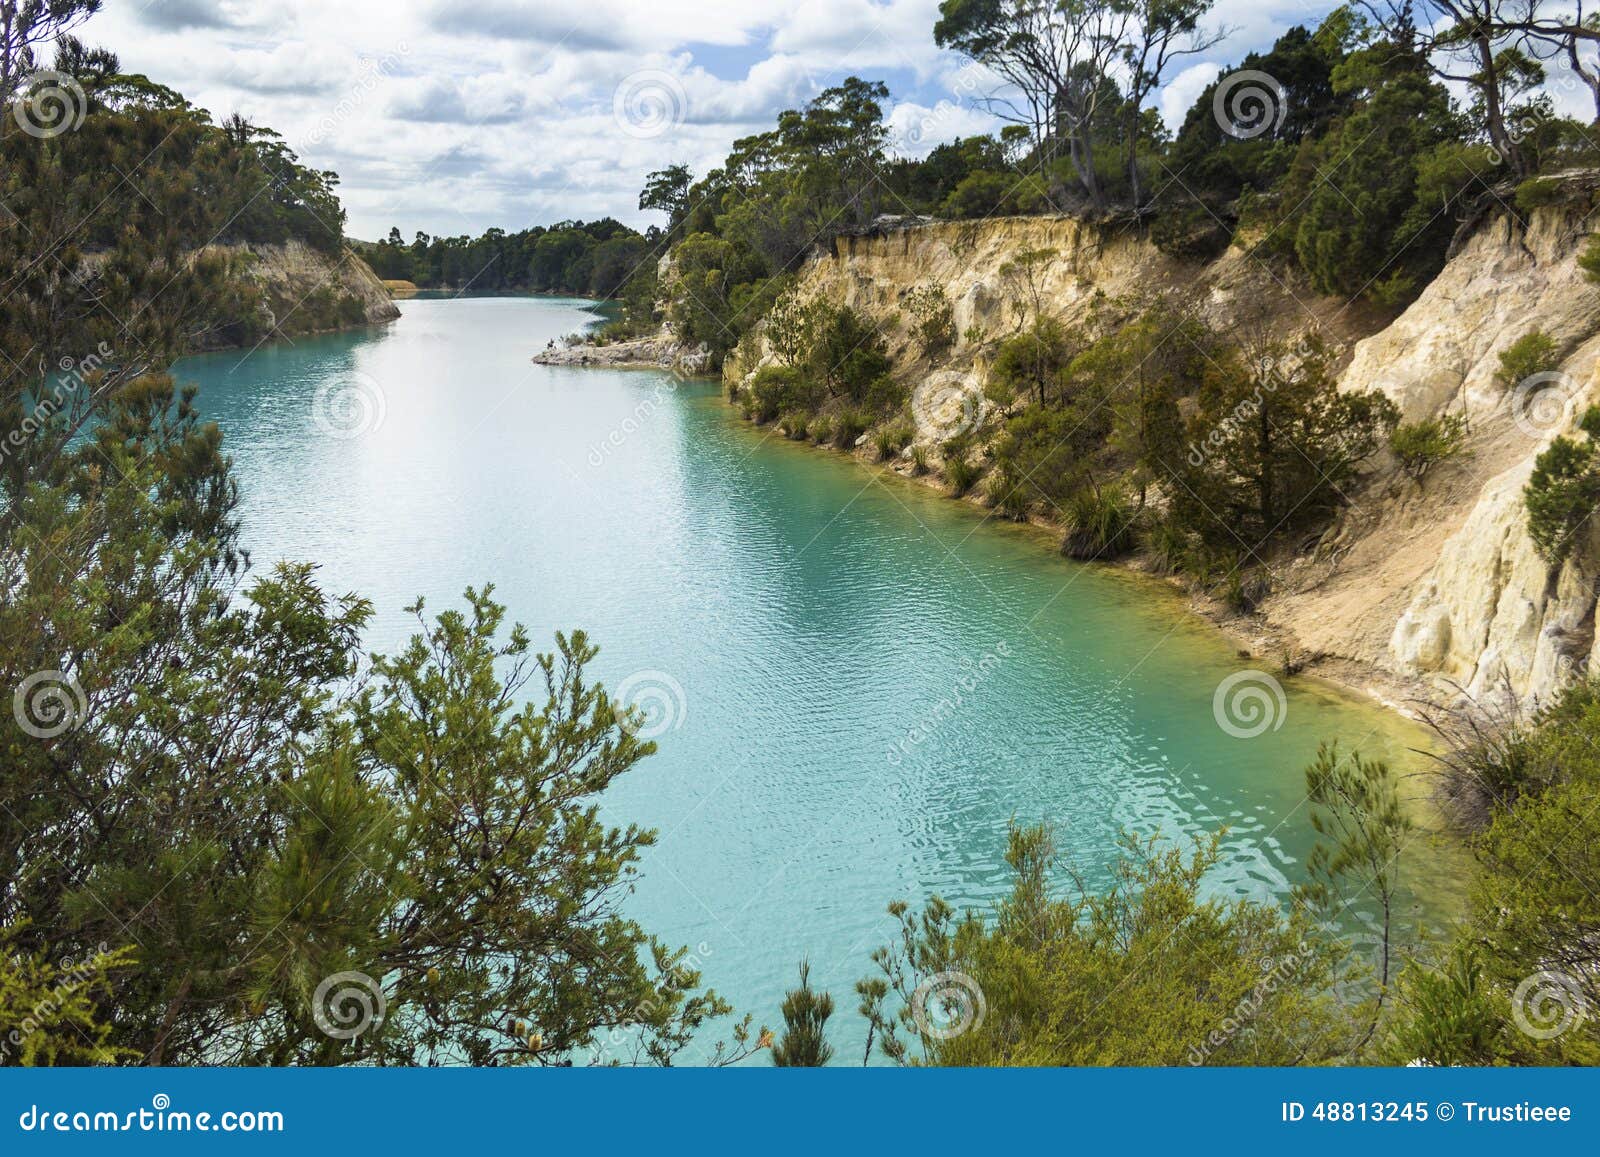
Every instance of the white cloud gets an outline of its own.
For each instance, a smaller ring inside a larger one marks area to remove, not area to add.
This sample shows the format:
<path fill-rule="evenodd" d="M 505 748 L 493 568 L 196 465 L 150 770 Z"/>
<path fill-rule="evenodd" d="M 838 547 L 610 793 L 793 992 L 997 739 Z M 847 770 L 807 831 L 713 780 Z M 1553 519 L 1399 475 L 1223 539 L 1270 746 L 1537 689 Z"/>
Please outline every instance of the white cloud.
<path fill-rule="evenodd" d="M 721 161 L 733 139 L 770 127 L 777 113 L 854 74 L 891 83 L 890 123 L 900 151 L 918 156 L 944 140 L 990 130 L 998 123 L 980 107 L 990 82 L 932 43 L 940 0 L 282 0 L 270 6 L 235 0 L 113 0 L 84 27 L 86 39 L 116 49 L 127 69 L 146 73 L 218 115 L 236 111 L 280 131 L 309 163 L 338 170 L 353 234 L 374 237 L 398 222 L 404 232 L 473 233 L 494 224 L 513 229 L 563 218 L 612 215 L 639 225 L 656 218 L 637 212 L 637 191 L 647 171 L 682 160 L 701 173 Z M 1213 16 L 1245 31 L 1178 75 L 1160 97 L 1169 125 L 1187 108 L 1205 71 L 1265 45 L 1293 22 L 1310 22 L 1330 5 L 1221 0 Z M 642 136 L 617 122 L 613 102 L 619 87 L 642 76 L 661 87 L 671 110 L 656 135 Z"/>

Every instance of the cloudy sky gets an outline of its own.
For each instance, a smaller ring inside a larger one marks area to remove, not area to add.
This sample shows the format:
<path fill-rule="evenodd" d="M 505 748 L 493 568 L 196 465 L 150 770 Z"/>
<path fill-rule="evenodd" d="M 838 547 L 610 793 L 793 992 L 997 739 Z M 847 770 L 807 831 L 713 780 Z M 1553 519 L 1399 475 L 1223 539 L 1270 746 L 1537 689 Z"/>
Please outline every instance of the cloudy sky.
<path fill-rule="evenodd" d="M 939 142 L 996 125 L 973 101 L 989 84 L 932 42 L 939 0 L 277 0 L 106 0 L 104 10 L 84 27 L 83 39 L 116 49 L 126 70 L 146 73 L 219 116 L 236 112 L 279 130 L 309 163 L 339 172 L 353 236 L 373 238 L 397 224 L 404 235 L 476 233 L 495 225 L 512 230 L 566 218 L 610 215 L 642 227 L 654 218 L 635 208 L 642 176 L 680 160 L 700 174 L 720 161 L 733 139 L 770 127 L 776 113 L 853 74 L 889 84 L 899 150 L 918 155 Z M 1269 44 L 1286 27 L 1319 19 L 1333 4 L 1317 0 L 1218 0 L 1212 19 L 1235 30 L 1226 42 L 1178 70 L 1159 100 L 1170 123 L 1224 65 Z"/>

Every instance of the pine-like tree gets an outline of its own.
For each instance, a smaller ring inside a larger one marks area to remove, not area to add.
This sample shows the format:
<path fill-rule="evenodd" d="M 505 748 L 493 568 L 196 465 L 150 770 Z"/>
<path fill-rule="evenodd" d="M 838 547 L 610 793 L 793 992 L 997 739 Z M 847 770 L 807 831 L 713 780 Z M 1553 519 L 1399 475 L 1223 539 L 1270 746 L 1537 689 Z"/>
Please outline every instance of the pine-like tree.
<path fill-rule="evenodd" d="M 800 985 L 787 993 L 781 1008 L 786 1030 L 772 1049 L 773 1064 L 782 1067 L 821 1067 L 826 1065 L 833 1055 L 833 1048 L 825 1039 L 825 1027 L 834 1007 L 831 995 L 826 992 L 818 993 L 809 985 L 809 962 L 803 959 L 799 966 Z"/>

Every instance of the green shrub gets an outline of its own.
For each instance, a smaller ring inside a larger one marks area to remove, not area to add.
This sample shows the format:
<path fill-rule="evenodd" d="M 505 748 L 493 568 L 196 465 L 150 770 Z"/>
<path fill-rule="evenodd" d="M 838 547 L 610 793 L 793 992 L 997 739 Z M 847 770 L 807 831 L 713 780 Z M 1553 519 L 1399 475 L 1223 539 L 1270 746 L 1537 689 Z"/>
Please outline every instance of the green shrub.
<path fill-rule="evenodd" d="M 905 309 L 915 320 L 911 333 L 926 356 L 936 357 L 946 351 L 954 344 L 956 336 L 953 307 L 942 287 L 928 286 L 911 289 L 905 297 Z"/>
<path fill-rule="evenodd" d="M 846 450 L 852 450 L 858 441 L 871 425 L 869 416 L 858 410 L 846 410 L 839 414 L 834 431 L 834 439 L 836 447 Z"/>
<path fill-rule="evenodd" d="M 1584 272 L 1587 280 L 1591 282 L 1600 282 L 1600 232 L 1589 236 L 1578 258 L 1578 265 Z"/>
<path fill-rule="evenodd" d="M 1194 543 L 1191 535 L 1171 518 L 1160 518 L 1150 529 L 1147 536 L 1149 551 L 1157 566 L 1163 573 L 1172 574 L 1193 570 Z"/>
<path fill-rule="evenodd" d="M 758 422 L 770 422 L 781 413 L 791 411 L 811 412 L 821 403 L 821 391 L 805 372 L 795 367 L 771 365 L 760 368 L 752 379 L 749 391 L 753 403 L 755 418 Z"/>
<path fill-rule="evenodd" d="M 1042 405 L 1060 397 L 1063 391 L 1063 374 L 1080 347 L 1076 334 L 1071 334 L 1056 321 L 1046 318 L 1037 321 L 1027 330 L 1003 342 L 995 354 L 984 388 L 985 395 L 1004 410 L 1020 402 L 1035 402 Z"/>
<path fill-rule="evenodd" d="M 1600 464 L 1594 439 L 1600 432 L 1600 407 L 1590 407 L 1583 420 L 1583 428 L 1590 440 L 1583 442 L 1561 436 L 1536 458 L 1534 470 L 1524 490 L 1529 532 L 1539 552 L 1552 567 L 1559 566 L 1572 552 L 1578 536 L 1600 505 Z"/>
<path fill-rule="evenodd" d="M 887 460 L 899 454 L 903 448 L 911 442 L 914 435 L 913 429 L 901 423 L 884 427 L 877 432 L 874 438 L 874 445 L 879 461 Z"/>
<path fill-rule="evenodd" d="M 939 214 L 948 218 L 978 218 L 990 216 L 1007 210 L 1009 195 L 1015 180 L 997 172 L 981 171 L 970 174 L 961 180 L 940 205 Z"/>
<path fill-rule="evenodd" d="M 947 458 L 944 464 L 944 471 L 953 497 L 959 497 L 966 494 L 976 482 L 981 474 L 980 468 L 970 462 L 966 457 Z"/>
<path fill-rule="evenodd" d="M 1067 500 L 1065 511 L 1066 531 L 1061 551 L 1069 557 L 1082 560 L 1110 560 L 1130 553 L 1136 547 L 1136 524 L 1140 511 L 1130 495 L 1121 486 L 1110 485 L 1098 488 L 1092 486 L 1082 487 Z"/>
<path fill-rule="evenodd" d="M 885 373 L 870 383 L 862 395 L 861 406 L 864 411 L 875 416 L 891 414 L 902 409 L 908 400 L 908 388 Z"/>
<path fill-rule="evenodd" d="M 1012 889 L 991 911 L 961 911 L 937 897 L 919 908 L 899 901 L 889 908 L 899 923 L 889 943 L 873 954 L 881 973 L 860 983 L 864 1012 L 885 1055 L 894 1062 L 944 1066 L 1175 1065 L 1258 1065 L 1330 1063 L 1351 1047 L 1352 1017 L 1336 992 L 1348 951 L 1302 907 L 1219 896 L 1207 884 L 1219 858 L 1220 838 L 1176 842 L 1125 835 L 1104 892 L 1091 892 L 1070 865 L 1060 865 L 1048 829 L 1013 827 L 1005 859 L 1014 874 Z M 910 1006 L 927 999 L 925 975 L 953 976 L 982 996 L 988 1014 L 969 1018 L 962 1032 L 931 1032 Z"/>
<path fill-rule="evenodd" d="M 1514 387 L 1533 375 L 1554 370 L 1560 361 L 1559 351 L 1554 341 L 1535 328 L 1515 341 L 1499 355 L 1500 367 L 1495 376 L 1498 383 L 1507 388 Z"/>
<path fill-rule="evenodd" d="M 788 438 L 795 440 L 803 440 L 807 438 L 809 426 L 809 416 L 801 411 L 789 411 L 780 416 L 779 422 Z"/>
<path fill-rule="evenodd" d="M 1028 521 L 1032 505 L 1028 483 L 1011 466 L 996 467 L 988 480 L 987 495 L 990 504 L 1003 516 L 1017 522 Z"/>
<path fill-rule="evenodd" d="M 927 473 L 930 463 L 928 450 L 926 446 L 918 444 L 912 447 L 911 456 L 912 474 L 921 475 Z"/>
<path fill-rule="evenodd" d="M 829 395 L 846 397 L 858 405 L 866 399 L 869 389 L 890 372 L 893 364 L 884 349 L 882 338 L 876 327 L 848 306 L 829 310 L 816 321 L 815 335 L 807 362 L 813 378 L 823 384 Z"/>
<path fill-rule="evenodd" d="M 1270 576 L 1262 568 L 1248 568 L 1235 561 L 1227 570 L 1220 596 L 1223 602 L 1232 609 L 1243 614 L 1253 613 L 1271 592 Z"/>
<path fill-rule="evenodd" d="M 817 445 L 823 445 L 832 441 L 834 434 L 834 423 L 832 419 L 826 416 L 821 416 L 814 419 L 809 426 L 810 437 Z"/>
<path fill-rule="evenodd" d="M 1224 252 L 1231 240 L 1231 234 L 1221 223 L 1217 213 L 1200 204 L 1174 206 L 1157 215 L 1150 225 L 1150 240 L 1161 251 L 1175 257 L 1208 262 Z"/>
<path fill-rule="evenodd" d="M 1535 177 L 1522 182 L 1515 191 L 1515 203 L 1518 210 L 1523 213 L 1528 213 L 1538 208 L 1557 203 L 1564 198 L 1564 184 L 1560 179 L 1544 177 Z"/>
<path fill-rule="evenodd" d="M 1467 430 L 1465 415 L 1451 414 L 1438 418 L 1431 418 L 1397 425 L 1390 435 L 1389 444 L 1404 471 L 1419 483 L 1435 465 L 1464 453 Z"/>

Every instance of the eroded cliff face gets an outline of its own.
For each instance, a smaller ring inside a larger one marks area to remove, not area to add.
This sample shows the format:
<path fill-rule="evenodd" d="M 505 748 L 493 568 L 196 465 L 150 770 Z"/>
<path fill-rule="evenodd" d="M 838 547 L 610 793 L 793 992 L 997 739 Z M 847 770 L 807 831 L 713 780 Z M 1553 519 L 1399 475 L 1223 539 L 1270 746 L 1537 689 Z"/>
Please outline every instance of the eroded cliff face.
<path fill-rule="evenodd" d="M 1525 225 L 1503 216 L 1477 232 L 1400 319 L 1358 345 L 1342 382 L 1351 387 L 1378 385 L 1412 418 L 1448 412 L 1465 413 L 1472 428 L 1472 458 L 1448 466 L 1421 497 L 1379 505 L 1371 532 L 1351 547 L 1380 562 L 1374 572 L 1406 602 L 1375 659 L 1401 672 L 1460 688 L 1479 700 L 1505 686 L 1522 699 L 1544 698 L 1586 669 L 1596 650 L 1595 615 L 1600 575 L 1594 541 L 1583 542 L 1556 572 L 1539 556 L 1528 533 L 1523 491 L 1537 456 L 1556 436 L 1572 435 L 1585 408 L 1597 399 L 1596 367 L 1600 352 L 1600 289 L 1586 281 L 1575 260 L 1592 222 L 1578 211 L 1542 210 Z M 1500 352 L 1535 327 L 1554 339 L 1565 354 L 1557 370 L 1518 384 L 1497 381 Z M 1320 607 L 1314 594 L 1294 609 L 1313 617 Z"/>
<path fill-rule="evenodd" d="M 224 305 L 213 329 L 199 339 L 198 349 L 226 348 L 258 340 L 329 332 L 390 321 L 400 315 L 385 286 L 363 259 L 347 248 L 335 255 L 311 248 L 298 240 L 278 245 L 246 245 L 219 247 L 238 260 L 241 281 L 247 291 L 238 303 Z M 251 312 L 249 317 L 231 316 L 240 312 Z"/>
<path fill-rule="evenodd" d="M 1438 466 L 1419 486 L 1386 460 L 1379 462 L 1318 548 L 1277 568 L 1263 626 L 1324 665 L 1353 664 L 1390 696 L 1421 689 L 1448 698 L 1462 690 L 1480 699 L 1505 685 L 1523 700 L 1547 698 L 1600 654 L 1594 630 L 1600 576 L 1600 535 L 1553 574 L 1528 537 L 1522 491 L 1538 453 L 1560 434 L 1572 434 L 1585 407 L 1600 398 L 1600 288 L 1587 282 L 1575 259 L 1594 222 L 1584 207 L 1537 210 L 1525 223 L 1506 213 L 1483 222 L 1417 300 L 1393 321 L 1319 296 L 1238 248 L 1207 264 L 1170 259 L 1142 240 L 1067 218 L 1018 218 L 975 223 L 937 222 L 842 238 L 803 269 L 799 292 L 851 305 L 880 322 L 914 393 L 955 394 L 982 384 L 985 339 L 1004 336 L 1020 324 L 1012 300 L 1036 290 L 1045 310 L 1067 318 L 1084 309 L 1098 290 L 1114 298 L 1174 292 L 1216 327 L 1263 323 L 1284 337 L 1315 328 L 1342 353 L 1342 389 L 1383 389 L 1410 419 L 1464 412 L 1470 424 L 1469 455 Z M 953 305 L 959 341 L 949 354 L 931 363 L 917 354 L 902 307 L 912 289 L 940 287 Z M 1497 380 L 1500 353 L 1535 327 L 1554 339 L 1564 354 L 1557 372 L 1538 383 L 1506 384 Z M 723 366 L 730 385 L 745 381 L 773 357 L 758 329 Z M 1007 265 L 1029 249 L 1054 251 L 1029 287 Z"/>

